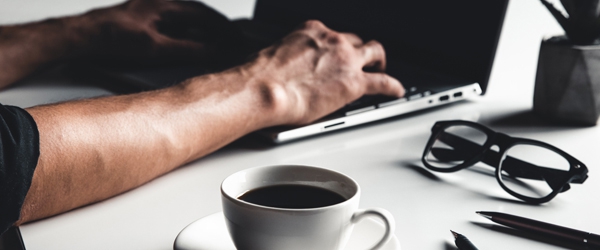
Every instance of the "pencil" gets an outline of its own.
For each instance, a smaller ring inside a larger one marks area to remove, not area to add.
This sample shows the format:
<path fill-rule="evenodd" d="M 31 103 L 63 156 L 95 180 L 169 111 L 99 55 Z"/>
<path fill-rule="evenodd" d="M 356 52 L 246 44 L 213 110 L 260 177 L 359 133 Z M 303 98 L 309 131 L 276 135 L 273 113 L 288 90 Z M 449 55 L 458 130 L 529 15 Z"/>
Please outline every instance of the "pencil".
<path fill-rule="evenodd" d="M 496 212 L 491 212 L 477 211 L 476 213 L 494 222 L 513 228 L 536 233 L 545 236 L 582 244 L 592 249 L 600 249 L 600 235 L 595 234 L 588 232 L 573 229 L 539 221 L 513 215 Z"/>

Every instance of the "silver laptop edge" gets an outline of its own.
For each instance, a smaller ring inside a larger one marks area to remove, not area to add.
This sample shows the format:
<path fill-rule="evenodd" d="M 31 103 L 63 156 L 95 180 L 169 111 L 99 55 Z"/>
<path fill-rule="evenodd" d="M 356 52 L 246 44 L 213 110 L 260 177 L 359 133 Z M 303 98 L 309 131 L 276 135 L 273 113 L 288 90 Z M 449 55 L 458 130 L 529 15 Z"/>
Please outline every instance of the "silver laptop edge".
<path fill-rule="evenodd" d="M 368 109 L 364 112 L 348 115 L 343 117 L 325 121 L 277 133 L 270 135 L 271 139 L 276 143 L 282 143 L 310 136 L 332 131 L 355 126 L 399 115 L 460 101 L 473 98 L 482 94 L 481 86 L 477 83 L 473 83 L 465 86 L 421 97 L 406 102 L 398 101 L 389 102 L 389 105 L 380 105 L 374 109 Z"/>

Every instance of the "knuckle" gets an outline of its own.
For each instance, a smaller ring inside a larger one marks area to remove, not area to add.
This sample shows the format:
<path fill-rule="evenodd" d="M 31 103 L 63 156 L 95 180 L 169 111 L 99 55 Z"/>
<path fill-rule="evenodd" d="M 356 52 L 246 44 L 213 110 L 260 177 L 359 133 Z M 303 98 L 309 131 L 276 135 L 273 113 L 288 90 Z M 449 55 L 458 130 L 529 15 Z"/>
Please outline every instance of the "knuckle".
<path fill-rule="evenodd" d="M 322 30 L 324 31 L 319 32 L 317 36 L 317 38 L 323 40 L 327 39 L 328 35 L 329 37 L 329 32 L 326 30 Z"/>
<path fill-rule="evenodd" d="M 325 27 L 323 23 L 317 20 L 309 20 L 304 22 L 304 27 L 302 28 L 309 29 L 316 29 L 323 28 Z"/>
<path fill-rule="evenodd" d="M 386 54 L 382 44 L 376 41 L 370 41 L 364 46 L 362 50 L 363 54 L 369 62 L 369 67 L 373 67 L 377 68 L 378 71 L 382 71 L 385 70 L 386 64 Z"/>
<path fill-rule="evenodd" d="M 329 44 L 339 44 L 346 40 L 344 36 L 339 33 L 332 31 L 328 32 L 327 31 L 326 39 Z"/>
<path fill-rule="evenodd" d="M 379 52 L 383 52 L 384 54 L 384 49 L 383 45 L 379 42 L 375 40 L 372 40 L 368 42 L 367 45 L 373 49 Z"/>

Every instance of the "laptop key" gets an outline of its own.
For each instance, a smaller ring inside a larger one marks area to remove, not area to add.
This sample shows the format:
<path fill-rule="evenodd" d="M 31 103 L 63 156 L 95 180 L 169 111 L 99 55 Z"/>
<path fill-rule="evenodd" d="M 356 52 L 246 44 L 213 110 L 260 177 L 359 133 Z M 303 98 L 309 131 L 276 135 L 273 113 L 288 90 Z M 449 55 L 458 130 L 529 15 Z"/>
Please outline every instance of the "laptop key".
<path fill-rule="evenodd" d="M 376 109 L 376 107 L 377 106 L 374 105 L 370 106 L 354 110 L 346 112 L 345 115 L 348 116 L 364 112 Z"/>
<path fill-rule="evenodd" d="M 398 104 L 403 103 L 408 101 L 408 99 L 404 97 L 392 101 L 386 102 L 385 102 L 378 104 L 378 108 L 381 108 Z"/>
<path fill-rule="evenodd" d="M 409 102 L 410 101 L 418 99 L 424 96 L 423 95 L 422 93 L 416 93 L 418 94 L 414 94 L 408 97 Z"/>

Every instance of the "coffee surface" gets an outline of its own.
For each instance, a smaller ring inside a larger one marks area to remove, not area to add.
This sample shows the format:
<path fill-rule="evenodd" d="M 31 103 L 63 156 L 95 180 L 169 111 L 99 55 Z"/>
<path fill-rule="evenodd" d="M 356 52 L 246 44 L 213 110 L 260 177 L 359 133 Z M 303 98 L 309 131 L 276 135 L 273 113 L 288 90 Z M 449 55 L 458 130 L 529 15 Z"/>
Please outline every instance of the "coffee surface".
<path fill-rule="evenodd" d="M 259 205 L 271 207 L 296 209 L 324 207 L 340 203 L 346 200 L 343 196 L 335 192 L 322 188 L 305 185 L 276 185 L 258 188 L 246 192 L 237 198 L 247 202 Z"/>

